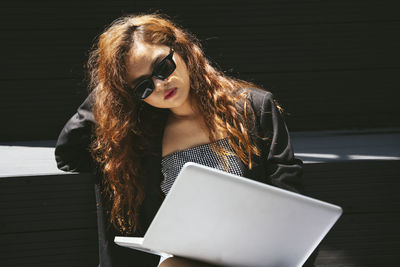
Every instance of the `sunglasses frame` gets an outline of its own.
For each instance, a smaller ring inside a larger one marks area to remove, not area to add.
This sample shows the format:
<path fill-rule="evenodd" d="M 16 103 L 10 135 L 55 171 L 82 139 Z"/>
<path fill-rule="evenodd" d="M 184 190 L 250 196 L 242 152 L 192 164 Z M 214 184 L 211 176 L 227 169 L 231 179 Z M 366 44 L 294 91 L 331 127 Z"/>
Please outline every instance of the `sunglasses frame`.
<path fill-rule="evenodd" d="M 143 100 L 150 96 L 153 91 L 154 91 L 155 87 L 154 83 L 152 79 L 154 77 L 160 80 L 164 80 L 168 78 L 176 69 L 176 64 L 173 59 L 173 55 L 175 51 L 173 48 L 170 48 L 170 51 L 168 55 L 164 58 L 155 66 L 153 71 L 152 74 L 140 81 L 133 89 L 134 94 L 141 100 Z M 160 74 L 157 70 L 161 64 L 163 64 L 168 60 L 170 60 L 172 64 L 173 68 L 172 67 L 169 73 L 168 71 L 168 75 L 164 75 Z M 142 87 L 145 83 L 146 88 L 142 90 L 138 90 L 141 85 Z"/>

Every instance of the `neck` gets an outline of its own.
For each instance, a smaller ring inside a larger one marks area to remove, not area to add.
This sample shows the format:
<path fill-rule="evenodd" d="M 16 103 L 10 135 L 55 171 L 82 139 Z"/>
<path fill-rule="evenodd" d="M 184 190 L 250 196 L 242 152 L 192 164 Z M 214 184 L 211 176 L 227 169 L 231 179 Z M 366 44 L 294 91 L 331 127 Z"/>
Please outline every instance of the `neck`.
<path fill-rule="evenodd" d="M 191 101 L 187 101 L 181 106 L 173 108 L 170 108 L 171 114 L 171 116 L 177 119 L 192 119 L 198 117 L 199 113 L 197 109 L 191 104 Z"/>

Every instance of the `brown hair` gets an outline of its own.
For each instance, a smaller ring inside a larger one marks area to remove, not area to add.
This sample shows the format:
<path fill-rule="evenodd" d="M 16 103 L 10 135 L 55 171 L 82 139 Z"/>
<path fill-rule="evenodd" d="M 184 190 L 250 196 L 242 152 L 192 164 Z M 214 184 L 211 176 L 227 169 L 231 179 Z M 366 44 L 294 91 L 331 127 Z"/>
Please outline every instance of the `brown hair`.
<path fill-rule="evenodd" d="M 123 17 L 113 22 L 100 36 L 97 45 L 93 48 L 88 62 L 90 78 L 90 87 L 94 90 L 95 100 L 93 113 L 97 122 L 95 130 L 95 138 L 92 145 L 92 154 L 94 158 L 102 167 L 104 175 L 103 188 L 111 223 L 121 232 L 129 232 L 138 230 L 140 218 L 140 207 L 145 197 L 144 187 L 145 179 L 141 171 L 142 158 L 143 154 L 149 153 L 149 144 L 151 140 L 151 134 L 165 111 L 147 106 L 130 95 L 125 78 L 126 73 L 125 58 L 136 40 L 173 47 L 186 63 L 189 72 L 191 89 L 190 94 L 196 106 L 203 116 L 209 132 L 210 141 L 216 141 L 218 133 L 226 132 L 228 140 L 238 157 L 250 168 L 252 167 L 252 155 L 259 155 L 258 149 L 253 143 L 248 132 L 250 117 L 248 113 L 249 108 L 246 101 L 241 101 L 241 108 L 236 104 L 238 100 L 246 98 L 246 92 L 237 89 L 247 87 L 255 87 L 251 83 L 228 77 L 211 65 L 204 55 L 199 42 L 192 35 L 173 24 L 170 20 L 162 16 L 154 14 Z M 229 155 L 227 151 L 221 147 L 217 148 L 220 155 Z M 145 113 L 140 111 L 146 109 Z"/>

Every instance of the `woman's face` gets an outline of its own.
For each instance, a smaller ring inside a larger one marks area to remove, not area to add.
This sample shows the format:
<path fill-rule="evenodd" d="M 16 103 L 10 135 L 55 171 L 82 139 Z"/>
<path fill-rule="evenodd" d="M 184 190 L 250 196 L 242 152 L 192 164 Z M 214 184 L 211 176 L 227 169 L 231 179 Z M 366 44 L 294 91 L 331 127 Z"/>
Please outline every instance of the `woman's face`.
<path fill-rule="evenodd" d="M 151 77 L 155 87 L 153 91 L 144 101 L 150 105 L 159 108 L 167 108 L 174 110 L 190 105 L 190 99 L 189 95 L 190 89 L 190 81 L 188 69 L 185 63 L 178 53 L 174 52 L 173 55 L 173 60 L 176 64 L 176 68 L 172 74 L 163 80 L 153 77 Z M 136 41 L 134 44 L 125 60 L 127 71 L 127 81 L 130 87 L 133 91 L 138 82 L 142 81 L 143 77 L 148 78 L 153 72 L 155 66 L 170 53 L 171 50 L 169 46 L 149 44 L 144 42 Z"/>

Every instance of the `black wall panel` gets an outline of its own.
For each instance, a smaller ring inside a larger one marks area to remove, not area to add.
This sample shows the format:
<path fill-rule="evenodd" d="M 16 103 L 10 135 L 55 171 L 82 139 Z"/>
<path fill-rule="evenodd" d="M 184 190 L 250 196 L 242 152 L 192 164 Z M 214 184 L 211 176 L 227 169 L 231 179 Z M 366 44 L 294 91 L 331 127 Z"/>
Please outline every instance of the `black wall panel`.
<path fill-rule="evenodd" d="M 16 177 L 0 177 L 0 208 L 1 212 L 0 223 L 0 252 L 1 266 L 98 266 L 97 228 L 96 213 L 96 204 L 94 196 L 94 179 L 92 175 L 86 174 L 66 174 L 64 175 L 55 175 Z"/>
<path fill-rule="evenodd" d="M 87 52 L 93 41 L 111 21 L 124 14 L 152 11 L 159 11 L 167 14 L 179 24 L 196 34 L 202 42 L 208 57 L 230 75 L 253 81 L 272 91 L 290 115 L 286 116 L 291 130 L 360 129 L 366 128 L 399 127 L 397 98 L 400 83 L 397 77 L 400 69 L 400 16 L 397 1 L 355 1 L 316 1 L 312 0 L 262 1 L 141 1 L 36 1 L 19 0 L 15 1 L 3 1 L 0 11 L 0 120 L 1 124 L 0 141 L 55 139 L 63 125 L 86 95 L 86 83 L 84 79 L 84 65 L 87 59 Z"/>

